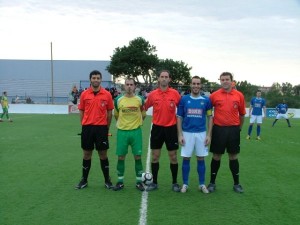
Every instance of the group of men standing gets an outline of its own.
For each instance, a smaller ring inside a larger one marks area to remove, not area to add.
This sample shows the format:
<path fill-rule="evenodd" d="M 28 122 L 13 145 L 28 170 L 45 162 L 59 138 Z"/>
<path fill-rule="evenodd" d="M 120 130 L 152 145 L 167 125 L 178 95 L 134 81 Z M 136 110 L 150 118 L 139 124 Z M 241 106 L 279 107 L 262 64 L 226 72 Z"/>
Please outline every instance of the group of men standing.
<path fill-rule="evenodd" d="M 91 166 L 92 153 L 94 148 L 98 151 L 102 171 L 104 176 L 106 188 L 118 191 L 124 189 L 125 159 L 130 145 L 134 157 L 135 163 L 136 188 L 141 191 L 152 191 L 158 189 L 158 174 L 160 167 L 159 161 L 163 144 L 165 144 L 168 153 L 172 180 L 171 187 L 172 191 L 185 193 L 189 187 L 190 159 L 195 154 L 197 158 L 198 188 L 204 193 L 210 193 L 216 191 L 216 178 L 220 167 L 222 155 L 227 151 L 229 158 L 229 166 L 233 179 L 233 190 L 238 193 L 245 192 L 239 181 L 239 166 L 238 155 L 240 151 L 240 133 L 242 129 L 246 112 L 244 94 L 232 87 L 233 75 L 226 71 L 219 76 L 221 88 L 213 93 L 208 97 L 201 95 L 201 79 L 197 75 L 191 78 L 191 94 L 181 97 L 177 90 L 170 88 L 171 76 L 170 72 L 166 70 L 161 71 L 158 76 L 158 87 L 149 94 L 146 101 L 140 96 L 135 94 L 136 85 L 134 79 L 130 78 L 125 79 L 124 94 L 117 97 L 114 102 L 109 92 L 101 87 L 102 75 L 98 70 L 90 72 L 90 79 L 91 87 L 82 93 L 78 107 L 82 126 L 81 145 L 83 150 L 82 177 L 76 189 L 85 188 L 88 184 L 88 177 Z M 150 185 L 144 186 L 141 181 L 143 167 L 141 158 L 142 152 L 142 132 L 141 127 L 147 110 L 153 106 L 152 126 L 150 140 L 150 147 L 152 152 L 151 169 L 153 176 L 153 181 Z M 111 122 L 113 108 L 115 118 L 117 122 L 117 142 L 116 153 L 118 157 L 117 166 L 118 181 L 113 185 L 109 175 L 109 164 L 107 153 L 109 146 L 108 135 Z M 213 154 L 210 166 L 210 182 L 206 188 L 205 182 L 205 173 L 206 169 L 204 157 L 208 155 L 208 145 Z M 179 185 L 177 179 L 179 167 L 177 157 L 177 151 L 181 144 L 183 186 Z M 251 134 L 253 122 L 250 122 L 249 130 Z"/>

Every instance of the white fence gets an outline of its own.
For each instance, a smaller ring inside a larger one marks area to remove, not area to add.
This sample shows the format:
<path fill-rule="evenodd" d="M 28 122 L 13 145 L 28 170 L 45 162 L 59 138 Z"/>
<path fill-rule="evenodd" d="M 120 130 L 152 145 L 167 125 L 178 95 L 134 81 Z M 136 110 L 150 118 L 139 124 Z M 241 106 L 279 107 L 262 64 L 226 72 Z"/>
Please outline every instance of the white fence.
<path fill-rule="evenodd" d="M 26 113 L 33 114 L 68 114 L 68 105 L 56 105 L 44 104 L 46 105 L 40 104 L 10 104 L 9 107 L 9 113 L 21 113 L 28 114 Z"/>
<path fill-rule="evenodd" d="M 38 114 L 61 114 L 78 113 L 77 107 L 74 105 L 56 105 L 44 104 L 46 105 L 40 104 L 10 104 L 9 113 L 22 113 L 27 114 L 25 113 Z M 291 117 L 295 118 L 300 118 L 300 109 L 296 109 L 292 108 L 288 110 L 288 114 L 293 116 Z M 276 116 L 276 110 L 272 108 L 268 108 L 267 111 L 267 117 L 272 118 Z M 152 115 L 152 108 L 151 108 L 147 111 L 147 115 Z M 247 107 L 246 111 L 247 111 L 246 117 L 249 117 L 248 113 L 249 109 Z"/>

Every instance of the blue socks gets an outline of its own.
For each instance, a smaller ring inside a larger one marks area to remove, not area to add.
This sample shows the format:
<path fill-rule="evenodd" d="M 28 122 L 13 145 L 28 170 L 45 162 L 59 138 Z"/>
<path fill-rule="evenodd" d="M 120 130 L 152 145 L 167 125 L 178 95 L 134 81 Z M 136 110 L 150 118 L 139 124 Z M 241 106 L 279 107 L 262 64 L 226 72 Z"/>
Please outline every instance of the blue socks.
<path fill-rule="evenodd" d="M 205 183 L 205 172 L 206 168 L 205 165 L 205 161 L 203 160 L 197 160 L 197 169 L 199 180 L 199 185 L 204 185 Z"/>
<path fill-rule="evenodd" d="M 261 128 L 260 126 L 257 126 L 257 136 L 260 136 Z"/>
<path fill-rule="evenodd" d="M 183 160 L 182 167 L 182 172 L 183 184 L 189 185 L 188 184 L 189 180 L 190 164 L 190 160 Z"/>
<path fill-rule="evenodd" d="M 253 125 L 249 125 L 248 131 L 248 135 L 251 136 L 251 132 L 252 132 Z"/>

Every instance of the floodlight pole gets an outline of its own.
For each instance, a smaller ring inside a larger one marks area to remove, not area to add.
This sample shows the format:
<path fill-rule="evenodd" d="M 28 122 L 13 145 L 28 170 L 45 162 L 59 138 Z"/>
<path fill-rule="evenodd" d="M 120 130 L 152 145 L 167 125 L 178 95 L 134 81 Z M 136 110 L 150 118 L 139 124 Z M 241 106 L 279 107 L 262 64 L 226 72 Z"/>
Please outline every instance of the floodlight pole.
<path fill-rule="evenodd" d="M 52 92 L 51 97 L 52 95 L 51 99 L 51 103 L 54 104 L 54 95 L 53 80 L 53 60 L 52 45 L 52 41 L 51 44 L 51 94 Z"/>

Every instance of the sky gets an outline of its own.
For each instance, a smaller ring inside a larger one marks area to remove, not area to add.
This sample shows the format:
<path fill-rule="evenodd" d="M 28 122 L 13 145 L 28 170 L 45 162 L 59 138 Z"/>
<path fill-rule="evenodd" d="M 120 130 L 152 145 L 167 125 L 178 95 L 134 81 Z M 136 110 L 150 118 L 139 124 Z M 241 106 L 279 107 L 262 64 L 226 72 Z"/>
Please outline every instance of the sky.
<path fill-rule="evenodd" d="M 294 85 L 300 84 L 300 0 L 150 0 L 62 0 L 41 1 L 33 0 L 0 0 L 0 59 L 23 59 L 44 60 L 51 59 L 51 41 L 54 60 L 109 60 L 117 47 L 128 46 L 129 42 L 138 37 L 142 37 L 157 48 L 156 53 L 160 59 L 172 59 L 176 61 L 182 61 L 192 68 L 191 75 L 197 75 L 203 77 L 212 82 L 218 82 L 219 75 L 224 71 L 233 72 L 235 80 L 248 82 L 255 85 L 270 86 L 275 82 L 281 83 L 288 82 Z"/>

